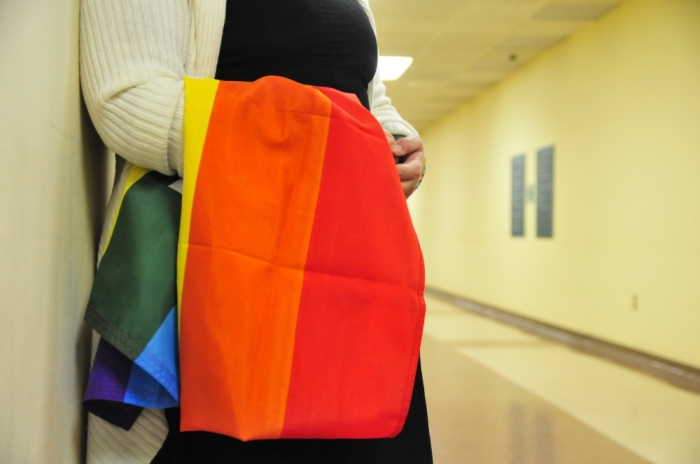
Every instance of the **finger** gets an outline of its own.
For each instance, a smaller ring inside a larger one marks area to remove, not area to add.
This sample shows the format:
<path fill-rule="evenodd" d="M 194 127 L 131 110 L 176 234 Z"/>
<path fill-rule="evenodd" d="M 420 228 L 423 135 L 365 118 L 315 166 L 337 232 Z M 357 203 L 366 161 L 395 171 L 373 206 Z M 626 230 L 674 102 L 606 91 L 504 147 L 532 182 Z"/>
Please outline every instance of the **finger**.
<path fill-rule="evenodd" d="M 421 148 L 413 152 L 398 158 L 401 160 L 400 164 L 410 166 L 413 171 L 418 171 L 422 176 L 424 160 L 424 152 L 422 148 Z"/>
<path fill-rule="evenodd" d="M 406 182 L 402 182 L 402 187 L 404 194 L 405 198 L 408 199 L 416 190 L 418 186 L 418 182 L 416 181 L 404 181 Z"/>
<path fill-rule="evenodd" d="M 391 147 L 396 141 L 393 135 L 388 130 L 384 129 L 383 129 L 388 142 Z"/>
<path fill-rule="evenodd" d="M 417 157 L 408 160 L 401 164 L 397 165 L 398 174 L 401 181 L 410 181 L 415 179 L 416 183 L 420 178 L 422 171 L 422 158 Z"/>
<path fill-rule="evenodd" d="M 404 163 L 416 163 L 422 166 L 424 155 L 424 151 L 422 147 L 418 149 L 403 156 Z"/>
<path fill-rule="evenodd" d="M 421 138 L 418 136 L 410 135 L 399 140 L 395 142 L 392 146 L 392 150 L 395 156 L 404 156 L 413 152 L 419 150 L 423 148 L 423 144 Z"/>
<path fill-rule="evenodd" d="M 408 199 L 411 195 L 417 188 L 419 184 L 419 179 L 411 179 L 413 180 L 409 180 L 401 182 L 405 198 Z"/>

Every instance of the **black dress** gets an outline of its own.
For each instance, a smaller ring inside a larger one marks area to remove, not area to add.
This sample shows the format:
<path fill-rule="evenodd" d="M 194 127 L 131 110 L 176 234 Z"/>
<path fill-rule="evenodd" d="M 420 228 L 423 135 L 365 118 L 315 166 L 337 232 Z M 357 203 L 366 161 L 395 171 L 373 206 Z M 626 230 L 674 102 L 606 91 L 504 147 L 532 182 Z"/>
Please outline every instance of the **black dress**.
<path fill-rule="evenodd" d="M 375 35 L 365 11 L 357 0 L 228 0 L 221 49 L 215 78 L 222 80 L 253 81 L 266 75 L 278 75 L 306 84 L 333 88 L 356 95 L 365 107 L 369 109 L 368 86 L 375 73 L 377 64 L 377 47 Z M 271 440 L 243 442 L 227 436 L 205 432 L 179 432 L 180 410 L 176 407 L 165 411 L 170 431 L 162 448 L 153 460 L 153 464 L 224 464 L 428 464 L 433 463 L 421 369 L 419 364 L 407 421 L 401 433 L 396 438 L 357 440 L 340 439 L 330 440 Z"/>

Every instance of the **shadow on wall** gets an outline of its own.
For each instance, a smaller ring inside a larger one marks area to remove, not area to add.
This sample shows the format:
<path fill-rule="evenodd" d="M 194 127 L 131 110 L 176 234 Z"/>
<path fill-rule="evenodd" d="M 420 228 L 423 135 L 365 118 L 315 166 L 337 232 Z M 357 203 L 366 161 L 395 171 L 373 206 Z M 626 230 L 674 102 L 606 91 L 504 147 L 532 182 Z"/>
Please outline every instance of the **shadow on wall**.
<path fill-rule="evenodd" d="M 96 258 L 102 228 L 104 220 L 104 212 L 113 183 L 114 174 L 114 156 L 109 154 L 93 125 L 90 118 L 85 104 L 81 97 L 81 129 L 82 149 L 81 158 L 83 163 L 82 178 L 84 191 L 91 193 L 84 197 L 85 207 L 91 220 L 90 224 L 94 255 Z M 79 377 L 80 394 L 82 399 L 89 372 L 91 353 L 91 328 L 86 324 L 82 324 L 75 340 L 75 365 L 79 367 L 78 373 Z M 84 409 L 82 413 L 83 420 L 80 429 L 73 431 L 74 438 L 81 443 L 81 463 L 86 461 L 87 414 Z"/>

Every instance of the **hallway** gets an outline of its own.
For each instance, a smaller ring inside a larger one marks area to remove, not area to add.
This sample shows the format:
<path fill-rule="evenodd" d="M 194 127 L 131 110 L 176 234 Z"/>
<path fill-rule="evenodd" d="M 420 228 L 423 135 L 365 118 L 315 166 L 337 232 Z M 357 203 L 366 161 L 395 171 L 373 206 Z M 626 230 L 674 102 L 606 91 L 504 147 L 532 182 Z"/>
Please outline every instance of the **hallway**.
<path fill-rule="evenodd" d="M 394 135 L 419 134 L 428 167 L 419 190 L 407 200 L 422 252 L 428 309 L 421 353 L 435 464 L 700 464 L 700 111 L 700 0 L 360 0 L 362 14 L 353 1 L 335 0 L 326 3 L 353 7 L 366 40 L 349 40 L 335 58 L 355 56 L 337 70 L 359 67 L 350 81 L 361 84 L 377 123 Z M 228 1 L 0 0 L 0 158 L 4 163 L 0 179 L 0 464 L 97 464 L 87 461 L 87 415 L 83 402 L 90 371 L 92 327 L 85 320 L 100 249 L 116 226 L 106 215 L 123 204 L 117 195 L 108 209 L 116 175 L 126 160 L 161 173 L 184 172 L 184 77 L 215 77 L 222 48 Z M 368 237 L 395 233 L 385 220 L 404 209 L 387 209 L 377 225 L 359 227 L 353 194 L 400 186 L 393 175 L 380 183 L 370 182 L 373 165 L 339 152 L 346 162 L 349 194 L 330 209 Z M 306 54 L 332 43 L 325 36 L 312 47 L 283 44 L 294 52 L 270 60 L 265 76 L 282 64 L 294 63 L 306 71 L 319 65 Z M 544 331 L 546 339 L 478 313 L 514 322 L 517 318 L 581 336 L 578 346 Z M 155 413 L 152 449 L 124 446 L 151 459 L 165 438 L 165 419 Z M 589 349 L 591 340 L 620 348 L 619 364 L 572 348 Z M 114 66 L 115 72 L 83 72 L 89 50 L 96 68 Z M 392 76 L 377 60 L 408 65 Z M 636 356 L 646 357 L 645 373 L 626 366 Z M 406 255 L 393 239 L 380 251 Z M 245 39 L 239 48 L 252 55 L 259 42 Z M 121 460 L 108 457 L 106 464 L 135 464 L 126 452 Z M 340 326 L 334 323 L 317 329 L 324 337 Z M 289 30 L 313 33 L 289 18 Z M 104 93 L 88 82 L 101 75 Z M 86 3 L 107 16 L 85 14 Z M 246 226 L 252 237 L 269 229 Z M 234 215 L 224 201 L 211 203 Z M 258 161 L 243 149 L 241 160 Z M 161 7 L 179 18 L 169 22 Z M 155 269 L 160 260 L 143 260 Z M 108 40 L 110 30 L 122 38 Z M 158 33 L 149 24 L 165 25 Z M 342 250 L 367 250 L 339 245 Z"/>
<path fill-rule="evenodd" d="M 573 464 L 590 463 L 631 464 L 635 463 L 688 464 L 700 462 L 700 396 L 683 390 L 649 376 L 573 350 L 466 311 L 434 298 L 428 297 L 422 360 L 429 411 L 435 464 Z"/>

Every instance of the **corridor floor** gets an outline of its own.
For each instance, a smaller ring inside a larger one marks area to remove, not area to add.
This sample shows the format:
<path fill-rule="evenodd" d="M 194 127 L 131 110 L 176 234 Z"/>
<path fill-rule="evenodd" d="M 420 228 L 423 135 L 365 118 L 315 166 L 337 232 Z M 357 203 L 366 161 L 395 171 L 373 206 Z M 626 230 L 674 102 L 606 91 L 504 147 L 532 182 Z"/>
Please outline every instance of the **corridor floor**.
<path fill-rule="evenodd" d="M 688 392 L 644 374 L 537 337 L 433 298 L 427 298 L 427 312 L 422 353 L 422 361 L 430 419 L 435 464 L 634 464 L 638 463 L 681 464 L 700 463 L 700 395 Z"/>

